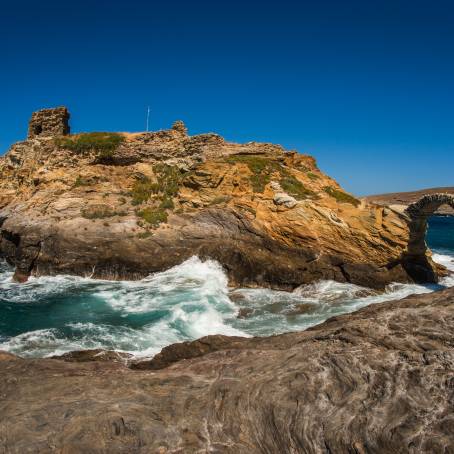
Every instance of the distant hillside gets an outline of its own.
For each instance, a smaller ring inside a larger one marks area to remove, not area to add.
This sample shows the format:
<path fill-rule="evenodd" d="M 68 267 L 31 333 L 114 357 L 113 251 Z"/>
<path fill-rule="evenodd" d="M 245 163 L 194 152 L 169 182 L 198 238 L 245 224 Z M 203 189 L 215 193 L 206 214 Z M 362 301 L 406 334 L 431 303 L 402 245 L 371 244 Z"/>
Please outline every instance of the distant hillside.
<path fill-rule="evenodd" d="M 423 196 L 427 194 L 442 193 L 454 194 L 454 187 L 439 187 L 437 188 L 431 188 L 408 192 L 392 193 L 373 195 L 364 197 L 365 200 L 382 205 L 407 205 L 416 201 Z M 454 210 L 450 207 L 444 206 L 439 209 L 437 213 L 454 215 Z"/>

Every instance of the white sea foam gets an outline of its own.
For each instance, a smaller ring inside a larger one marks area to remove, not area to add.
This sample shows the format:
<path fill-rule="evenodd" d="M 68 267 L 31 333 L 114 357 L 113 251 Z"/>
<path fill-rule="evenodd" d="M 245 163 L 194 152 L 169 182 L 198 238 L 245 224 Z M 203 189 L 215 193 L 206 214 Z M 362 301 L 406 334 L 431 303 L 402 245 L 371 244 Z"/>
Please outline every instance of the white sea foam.
<path fill-rule="evenodd" d="M 332 316 L 353 311 L 368 305 L 406 297 L 411 294 L 430 292 L 442 286 L 454 286 L 454 274 L 442 279 L 441 286 L 408 284 L 392 284 L 382 293 L 351 284 L 323 281 L 300 287 L 293 292 L 285 292 L 266 289 L 240 289 L 229 291 L 227 278 L 221 266 L 215 261 L 193 257 L 179 265 L 136 282 L 117 282 L 96 280 L 71 276 L 33 277 L 24 285 L 11 282 L 12 269 L 0 262 L 0 300 L 6 302 L 11 310 L 24 304 L 31 305 L 24 314 L 37 308 L 39 318 L 49 302 L 53 301 L 43 325 L 22 334 L 0 339 L 0 348 L 24 356 L 52 356 L 75 350 L 99 348 L 125 351 L 139 357 L 154 355 L 167 345 L 212 334 L 248 336 L 253 335 L 268 335 L 304 329 L 319 323 Z M 454 272 L 454 257 L 437 251 L 432 258 Z M 56 316 L 61 317 L 53 325 L 49 322 Z"/>
<path fill-rule="evenodd" d="M 441 284 L 447 287 L 451 287 L 454 286 L 454 256 L 450 255 L 438 253 L 434 253 L 432 257 L 434 261 L 446 267 L 451 273 L 451 274 L 441 279 L 440 284 Z"/>
<path fill-rule="evenodd" d="M 80 350 L 81 343 L 65 338 L 59 336 L 58 330 L 54 329 L 42 329 L 40 330 L 30 331 L 13 337 L 6 341 L 0 344 L 0 350 L 5 350 L 23 357 L 34 356 L 38 356 L 43 357 L 61 354 L 74 350 Z"/>
<path fill-rule="evenodd" d="M 304 298 L 313 299 L 318 301 L 322 300 L 327 302 L 341 300 L 347 298 L 354 298 L 368 294 L 374 294 L 374 291 L 357 285 L 346 283 L 341 283 L 331 280 L 325 280 L 298 287 L 293 293 Z"/>
<path fill-rule="evenodd" d="M 28 304 L 33 308 L 52 300 L 59 302 L 53 310 L 86 320 L 75 322 L 69 321 L 62 326 L 35 330 L 12 337 L 0 343 L 0 348 L 24 356 L 51 356 L 74 350 L 101 348 L 128 352 L 138 356 L 153 356 L 165 346 L 180 341 L 194 339 L 210 334 L 249 336 L 246 332 L 232 326 L 232 320 L 236 319 L 238 309 L 228 298 L 227 278 L 220 264 L 212 260 L 202 261 L 196 256 L 164 272 L 154 274 L 140 281 L 131 282 L 127 281 L 119 282 L 94 280 L 71 276 L 62 276 L 31 278 L 25 285 L 11 282 L 11 269 L 0 274 L 0 278 L 5 281 L 1 297 L 12 304 Z M 63 306 L 77 304 L 77 310 L 86 311 L 86 314 L 74 313 L 74 307 Z M 101 312 L 101 321 L 91 322 L 90 317 L 98 317 Z M 124 323 L 119 322 L 118 317 L 123 318 Z M 111 319 L 112 323 L 102 323 Z M 85 303 L 85 297 L 91 302 Z"/>

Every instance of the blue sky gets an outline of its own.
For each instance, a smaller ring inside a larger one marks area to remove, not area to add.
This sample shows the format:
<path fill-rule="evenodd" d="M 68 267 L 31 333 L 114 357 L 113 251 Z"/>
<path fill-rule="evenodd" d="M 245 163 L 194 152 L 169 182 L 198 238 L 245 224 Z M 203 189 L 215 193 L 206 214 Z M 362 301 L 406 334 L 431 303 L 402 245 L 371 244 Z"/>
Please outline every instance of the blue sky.
<path fill-rule="evenodd" d="M 175 119 L 185 120 L 191 134 L 213 131 L 237 142 L 256 140 L 279 143 L 288 148 L 315 155 L 321 169 L 335 178 L 348 190 L 360 195 L 454 185 L 454 3 L 447 1 L 298 1 L 261 2 L 143 1 L 17 1 L 2 2 L 0 18 L 0 154 L 12 143 L 25 138 L 27 123 L 32 110 L 66 104 L 72 113 L 72 131 L 112 130 L 139 131 L 145 128 L 146 105 L 152 106 L 150 129 L 168 128 Z"/>

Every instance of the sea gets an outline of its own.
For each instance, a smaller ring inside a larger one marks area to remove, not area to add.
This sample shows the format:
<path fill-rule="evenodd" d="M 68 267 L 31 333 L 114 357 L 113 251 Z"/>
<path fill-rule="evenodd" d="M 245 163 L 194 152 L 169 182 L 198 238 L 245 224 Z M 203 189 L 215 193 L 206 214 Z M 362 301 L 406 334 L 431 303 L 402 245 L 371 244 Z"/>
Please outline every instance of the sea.
<path fill-rule="evenodd" d="M 368 305 L 405 297 L 412 294 L 433 292 L 454 285 L 454 275 L 444 278 L 436 285 L 392 284 L 382 293 L 351 284 L 323 281 L 298 288 L 291 293 L 266 289 L 233 289 L 228 287 L 227 277 L 219 263 L 193 257 L 180 265 L 138 281 L 106 281 L 65 275 L 49 277 L 32 277 L 25 285 L 12 282 L 13 268 L 0 260 L 0 348 L 23 357 L 45 357 L 62 354 L 70 351 L 100 348 L 128 352 L 137 357 L 151 357 L 167 345 L 212 334 L 243 336 L 264 336 L 306 329 L 333 316 L 351 312 Z M 435 216 L 430 218 L 427 242 L 433 252 L 433 258 L 454 272 L 454 217 Z"/>

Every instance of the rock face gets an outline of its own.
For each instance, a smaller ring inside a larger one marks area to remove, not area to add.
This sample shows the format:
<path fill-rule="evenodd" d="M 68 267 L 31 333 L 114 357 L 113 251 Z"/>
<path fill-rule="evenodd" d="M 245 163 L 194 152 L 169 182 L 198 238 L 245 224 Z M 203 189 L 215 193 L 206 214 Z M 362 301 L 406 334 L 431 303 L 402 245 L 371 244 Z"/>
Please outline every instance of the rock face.
<path fill-rule="evenodd" d="M 26 360 L 0 353 L 0 452 L 129 453 L 184 453 L 207 452 L 230 453 L 397 453 L 448 453 L 454 451 L 454 339 L 454 288 L 441 292 L 411 297 L 400 301 L 373 305 L 354 313 L 337 317 L 307 331 L 264 338 L 247 339 L 212 336 L 193 342 L 170 346 L 149 362 L 144 362 L 132 370 L 120 362 L 110 362 L 98 354 L 100 362 L 68 362 L 55 359 Z"/>
<path fill-rule="evenodd" d="M 70 133 L 69 120 L 70 116 L 68 110 L 64 107 L 57 107 L 59 108 L 48 109 L 44 109 L 33 113 L 30 121 L 28 131 L 28 139 L 32 139 L 38 137 L 68 135 Z"/>
<path fill-rule="evenodd" d="M 33 117 L 44 129 L 32 139 L 15 144 L 0 161 L 0 254 L 16 267 L 15 279 L 24 281 L 31 275 L 66 273 L 113 279 L 136 279 L 178 264 L 194 255 L 218 260 L 224 267 L 232 285 L 261 286 L 289 289 L 323 278 L 380 288 L 392 281 L 409 281 L 420 277 L 405 259 L 410 235 L 410 218 L 406 213 L 362 202 L 347 193 L 333 180 L 320 171 L 312 157 L 283 149 L 277 145 L 252 142 L 245 144 L 230 143 L 213 133 L 189 136 L 183 122 L 176 122 L 172 129 L 148 133 L 129 134 L 95 133 L 66 136 L 67 111 L 63 108 L 38 112 Z M 439 272 L 426 250 L 425 273 L 434 282 Z"/>

